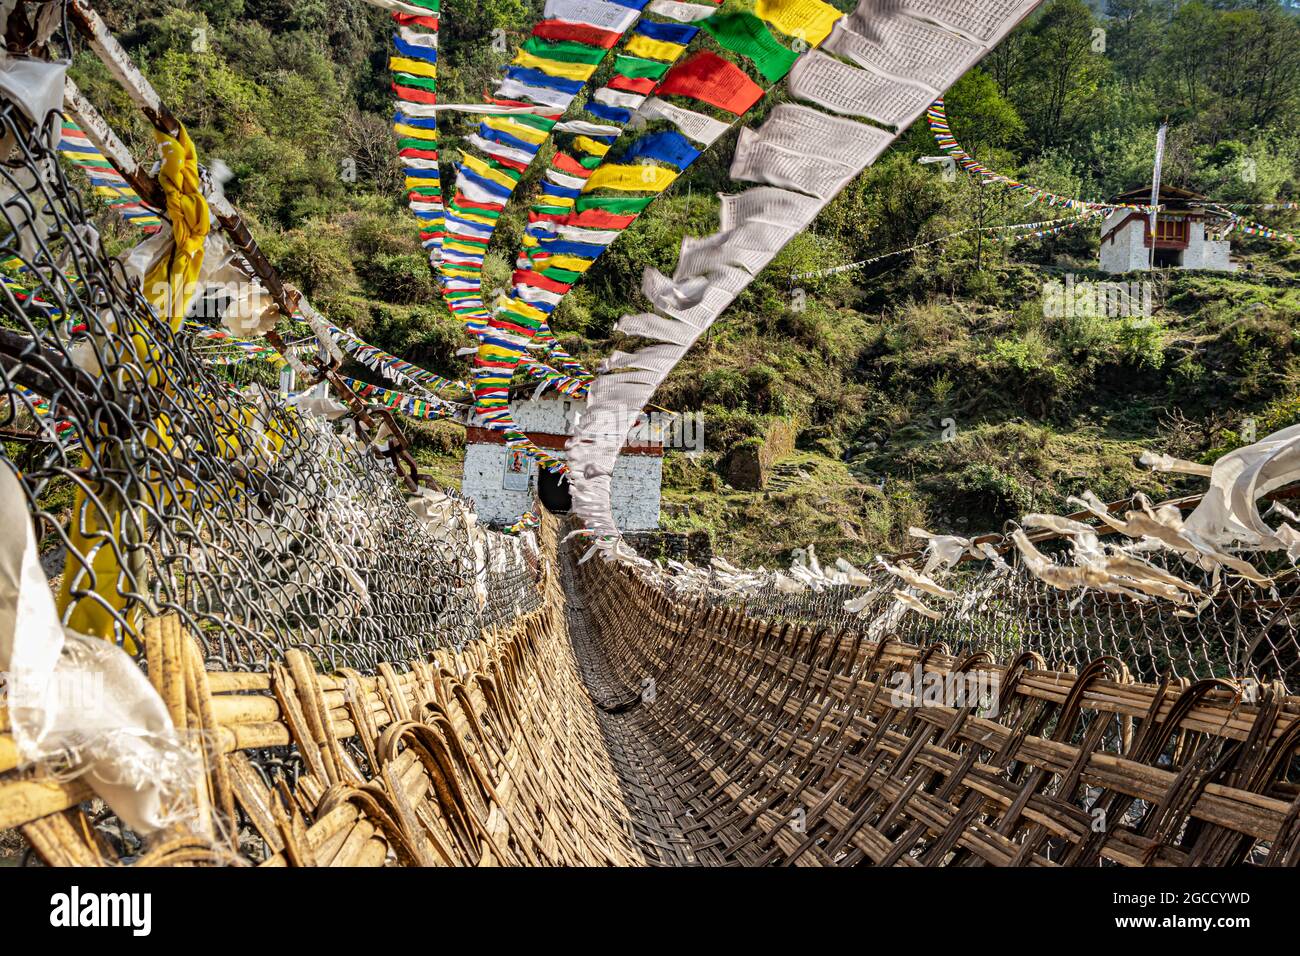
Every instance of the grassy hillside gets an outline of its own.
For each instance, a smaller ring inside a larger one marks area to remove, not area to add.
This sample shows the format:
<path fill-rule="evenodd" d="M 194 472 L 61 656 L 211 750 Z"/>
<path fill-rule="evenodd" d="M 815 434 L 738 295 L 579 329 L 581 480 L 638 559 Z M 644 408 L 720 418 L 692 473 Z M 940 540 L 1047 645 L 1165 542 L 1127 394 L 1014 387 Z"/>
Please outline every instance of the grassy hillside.
<path fill-rule="evenodd" d="M 912 246 L 970 227 L 1042 219 L 1052 210 L 963 176 L 950 183 L 916 159 L 938 152 L 923 123 L 847 190 L 749 288 L 671 377 L 655 401 L 670 409 L 705 412 L 706 451 L 665 460 L 665 526 L 711 529 L 719 552 L 752 563 L 786 561 L 790 546 L 815 541 L 821 554 L 855 556 L 904 546 L 909 525 L 960 532 L 991 529 L 1029 509 L 1061 509 L 1065 496 L 1089 488 L 1105 498 L 1137 489 L 1163 496 L 1181 487 L 1135 466 L 1145 447 L 1204 460 L 1240 442 L 1249 419 L 1260 436 L 1300 415 L 1300 355 L 1293 326 L 1300 302 L 1300 248 L 1260 239 L 1237 244 L 1243 270 L 1233 275 L 1157 273 L 1151 317 L 1045 316 L 1044 285 L 1068 275 L 1096 279 L 1096 229 L 1012 244 L 961 238 L 836 276 L 795 281 L 792 276 Z M 98 5 L 193 134 L 205 158 L 222 158 L 235 173 L 229 191 L 278 267 L 330 317 L 379 345 L 445 375 L 465 375 L 464 333 L 441 305 L 400 194 L 384 68 L 389 28 L 385 16 L 358 0 L 116 0 Z M 1274 3 L 1111 0 L 1111 19 L 1099 21 L 1081 0 L 1054 0 L 948 94 L 949 114 L 961 142 L 990 167 L 1063 194 L 1099 200 L 1149 181 L 1155 127 L 1166 116 L 1172 121 L 1166 179 L 1225 201 L 1263 202 L 1300 196 L 1300 25 Z M 567 348 L 591 366 L 620 343 L 611 330 L 619 315 L 647 307 L 637 288 L 645 265 L 671 270 L 681 237 L 716 229 L 718 190 L 725 189 L 734 133 L 693 166 L 608 252 L 569 295 L 552 322 Z M 476 99 L 507 60 L 488 40 L 503 28 L 513 48 L 541 6 L 540 0 L 486 0 L 464 17 L 448 2 L 440 48 L 441 96 L 450 101 Z M 97 62 L 82 53 L 73 75 L 144 156 L 149 148 L 143 125 Z M 766 491 L 738 491 L 727 484 L 734 459 L 776 431 L 794 437 Z M 420 456 L 443 480 L 457 481 L 462 433 L 443 424 L 412 426 Z M 505 284 L 524 223 L 518 210 L 505 218 L 489 258 L 486 287 Z M 470 125 L 453 120 L 441 150 L 446 163 Z M 1297 228 L 1295 213 L 1259 213 L 1278 228 Z"/>

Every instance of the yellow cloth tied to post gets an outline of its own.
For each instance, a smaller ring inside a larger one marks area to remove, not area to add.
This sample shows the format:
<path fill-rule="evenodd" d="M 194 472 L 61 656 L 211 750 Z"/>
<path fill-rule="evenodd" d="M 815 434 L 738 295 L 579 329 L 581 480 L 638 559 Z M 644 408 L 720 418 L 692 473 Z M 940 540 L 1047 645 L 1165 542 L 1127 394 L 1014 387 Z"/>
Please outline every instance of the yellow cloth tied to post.
<path fill-rule="evenodd" d="M 72 630 L 110 640 L 117 615 L 125 607 L 120 556 L 144 540 L 144 513 L 137 515 L 102 486 L 92 500 L 80 486 L 75 498 L 69 532 L 71 550 L 81 558 L 68 557 L 60 585 L 59 610 Z M 172 244 L 145 275 L 144 295 L 175 334 L 179 331 L 192 296 L 196 293 L 210 221 L 209 206 L 201 191 L 196 149 L 187 131 L 181 126 L 176 136 L 154 131 L 163 156 L 158 179 L 172 226 Z M 130 333 L 133 350 L 151 386 L 159 387 L 166 381 L 159 367 L 160 356 L 139 321 Z M 146 433 L 146 442 L 152 447 L 171 447 L 172 441 L 165 417 Z M 90 593 L 77 598 L 70 613 L 74 589 Z M 134 652 L 133 642 L 127 638 L 127 651 Z M 88 455 L 82 464 L 91 466 Z"/>
<path fill-rule="evenodd" d="M 145 283 L 145 294 L 161 315 L 165 315 L 173 332 L 178 332 L 190 300 L 194 293 L 203 262 L 204 242 L 209 231 L 210 215 L 208 204 L 201 192 L 196 151 L 188 132 L 181 126 L 176 138 L 157 130 L 155 136 L 163 156 L 159 178 L 172 226 L 173 246 L 147 273 Z M 159 295 L 164 283 L 167 289 L 165 302 Z"/>

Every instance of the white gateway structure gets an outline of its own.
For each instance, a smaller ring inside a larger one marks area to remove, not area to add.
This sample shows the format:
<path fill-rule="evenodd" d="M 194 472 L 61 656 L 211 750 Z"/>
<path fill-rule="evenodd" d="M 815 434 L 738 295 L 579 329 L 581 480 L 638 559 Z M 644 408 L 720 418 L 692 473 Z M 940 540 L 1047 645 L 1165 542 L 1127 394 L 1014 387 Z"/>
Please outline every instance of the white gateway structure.
<path fill-rule="evenodd" d="M 1229 240 L 1210 238 L 1207 234 L 1207 220 L 1220 218 L 1206 211 L 1205 197 L 1176 187 L 1162 186 L 1159 195 L 1162 208 L 1157 217 L 1153 258 L 1150 220 L 1147 214 L 1135 210 L 1119 209 L 1112 213 L 1101 228 L 1100 267 L 1102 271 L 1115 274 L 1148 270 L 1152 267 L 1234 271 L 1238 268 L 1230 259 Z M 1116 197 L 1115 202 L 1146 205 L 1150 202 L 1150 190 L 1137 189 Z"/>
<path fill-rule="evenodd" d="M 539 468 L 523 453 L 507 448 L 503 433 L 473 426 L 467 428 L 461 492 L 474 501 L 479 520 L 498 525 L 511 523 L 541 500 L 548 510 L 562 514 L 571 510 L 568 480 Z M 659 528 L 663 443 L 649 427 L 637 427 L 618 458 L 612 480 L 613 514 L 621 530 L 627 531 L 650 530 Z M 536 446 L 563 460 L 568 456 L 564 446 L 586 408 L 586 401 L 554 393 L 533 399 L 512 399 L 510 409 L 515 422 Z"/>

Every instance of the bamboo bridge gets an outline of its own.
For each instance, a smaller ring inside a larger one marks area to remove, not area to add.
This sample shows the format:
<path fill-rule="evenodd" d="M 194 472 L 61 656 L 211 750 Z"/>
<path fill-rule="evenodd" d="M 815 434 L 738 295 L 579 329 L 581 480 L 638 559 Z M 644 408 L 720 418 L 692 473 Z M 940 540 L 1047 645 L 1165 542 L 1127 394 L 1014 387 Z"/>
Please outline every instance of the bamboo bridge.
<path fill-rule="evenodd" d="M 0 835 L 20 835 L 23 861 L 54 866 L 149 865 L 316 866 L 1293 866 L 1300 862 L 1300 573 L 1300 538 L 1283 503 L 1300 488 L 1294 427 L 1232 452 L 1213 467 L 1161 458 L 1153 466 L 1207 477 L 1205 495 L 1173 502 L 1079 500 L 1071 516 L 1029 515 L 1007 532 L 969 539 L 925 533 L 926 551 L 823 570 L 811 550 L 787 572 L 654 565 L 630 553 L 609 513 L 609 475 L 628 428 L 672 367 L 757 272 L 946 88 L 1036 6 L 1034 0 L 864 0 L 852 16 L 822 3 L 762 2 L 737 22 L 685 4 L 651 5 L 662 17 L 708 15 L 707 28 L 820 109 L 782 102 L 755 137 L 741 135 L 733 177 L 762 186 L 726 197 L 719 236 L 687 242 L 673 278 L 648 270 L 644 292 L 659 311 L 620 319 L 619 333 L 653 343 L 582 376 L 527 365 L 530 341 L 565 361 L 544 322 L 501 330 L 566 283 L 524 274 L 501 310 L 487 309 L 472 256 L 436 228 L 423 229 L 448 302 L 477 336 L 474 405 L 443 402 L 433 392 L 451 383 L 337 329 L 277 273 L 176 118 L 84 0 L 8 4 L 0 106 L 0 630 Z M 593 189 L 563 185 L 596 168 L 557 150 L 550 181 L 595 203 L 556 226 L 612 241 L 657 191 L 704 146 L 765 93 L 738 65 L 709 52 L 656 88 L 653 76 L 627 78 L 598 104 L 659 89 L 655 118 L 687 130 L 638 180 L 624 168 Z M 536 512 L 504 531 L 482 527 L 470 503 L 420 470 L 398 416 L 485 422 L 574 483 L 574 516 Z M 586 391 L 595 411 L 562 460 L 527 446 L 496 402 L 502 365 Z M 412 208 L 424 219 L 488 210 L 516 185 L 525 150 L 482 139 L 504 162 L 463 159 L 455 199 L 443 209 L 434 149 L 404 145 Z M 156 172 L 141 164 L 63 72 L 76 44 L 87 45 L 149 124 L 163 156 Z M 408 99 L 403 106 L 433 138 L 436 1 L 370 0 L 395 17 Z M 565 133 L 565 148 L 622 130 L 561 116 L 573 94 L 539 86 L 534 67 L 513 67 L 484 114 Z M 608 50 L 637 18 L 628 4 L 567 0 L 546 7 L 605 27 L 548 16 L 519 57 L 559 48 L 572 72 L 594 55 L 563 30 Z M 295 370 L 304 391 L 234 386 L 202 346 L 214 341 Z M 105 253 L 87 196 L 104 197 L 142 237 L 120 257 Z M 189 309 L 198 290 L 232 289 L 219 329 L 201 324 Z M 366 399 L 390 390 L 340 373 L 354 359 L 410 390 L 389 403 Z M 717 99 L 713 116 L 680 106 L 690 96 Z M 850 64 L 890 56 L 887 78 Z M 673 61 L 687 44 L 639 44 Z M 655 35 L 685 37 L 687 28 L 652 20 Z M 804 133 L 832 144 L 819 151 L 795 150 Z"/>

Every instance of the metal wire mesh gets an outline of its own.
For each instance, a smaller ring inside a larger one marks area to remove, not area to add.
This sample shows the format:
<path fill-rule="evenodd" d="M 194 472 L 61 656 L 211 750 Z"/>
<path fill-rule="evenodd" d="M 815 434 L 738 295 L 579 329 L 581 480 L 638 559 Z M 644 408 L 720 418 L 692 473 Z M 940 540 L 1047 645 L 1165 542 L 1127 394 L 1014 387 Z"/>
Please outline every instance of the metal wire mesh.
<path fill-rule="evenodd" d="M 1000 568 L 987 561 L 963 563 L 940 582 L 958 596 L 947 599 L 918 595 L 940 618 L 936 621 L 904 608 L 892 595 L 907 584 L 878 565 L 866 573 L 874 580 L 868 587 L 835 586 L 790 595 L 768 585 L 753 594 L 724 596 L 722 603 L 740 606 L 759 618 L 834 626 L 865 633 L 874 640 L 887 636 L 918 646 L 942 640 L 955 655 L 983 650 L 1002 663 L 1027 650 L 1040 654 L 1051 667 L 1077 670 L 1102 654 L 1117 657 L 1137 680 L 1152 682 L 1167 673 L 1181 678 L 1251 678 L 1264 682 L 1282 681 L 1292 689 L 1300 685 L 1300 595 L 1296 575 L 1285 559 L 1251 556 L 1256 566 L 1276 574 L 1271 587 L 1262 588 L 1245 581 L 1222 581 L 1216 593 L 1211 573 L 1175 554 L 1144 554 L 1145 559 L 1215 595 L 1200 609 L 1157 600 L 1146 602 L 1098 591 L 1069 591 L 1053 588 L 1034 576 L 1012 555 L 1009 567 Z M 857 614 L 844 609 L 845 601 L 865 598 L 865 605 Z M 1046 554 L 1064 549 L 1060 542 L 1041 546 Z M 1069 563 L 1069 556 L 1059 555 L 1058 562 Z"/>
<path fill-rule="evenodd" d="M 348 416 L 335 423 L 299 413 L 256 382 L 241 390 L 197 357 L 192 332 L 173 333 L 128 278 L 120 262 L 105 255 L 85 205 L 49 145 L 59 117 L 52 113 L 42 130 L 34 129 L 14 104 L 0 100 L 0 137 L 8 150 L 0 165 L 0 269 L 7 277 L 0 294 L 0 435 L 4 463 L 18 474 L 36 521 L 43 563 L 54 587 L 68 589 L 65 621 L 79 605 L 109 616 L 111 637 L 133 653 L 142 617 L 175 611 L 202 643 L 210 666 L 231 669 L 261 668 L 291 647 L 303 647 L 328 669 L 413 659 L 435 646 L 458 646 L 537 604 L 536 571 L 518 540 L 456 523 L 446 528 L 429 527 L 407 505 L 391 461 L 378 455 L 360 424 Z"/>

